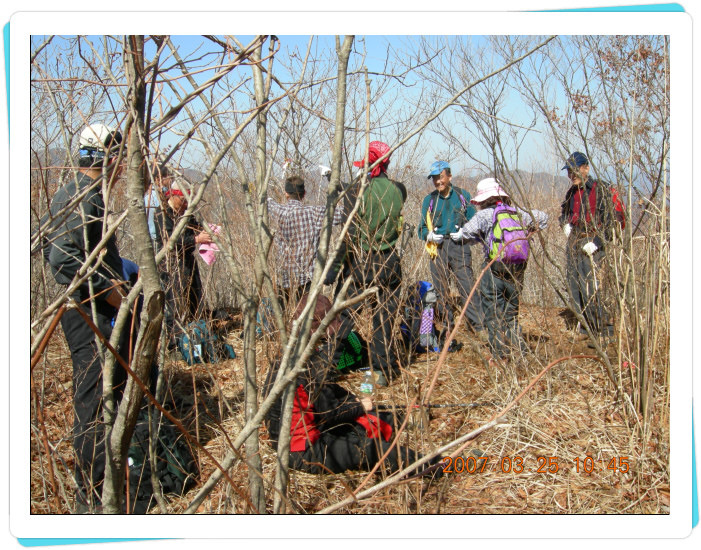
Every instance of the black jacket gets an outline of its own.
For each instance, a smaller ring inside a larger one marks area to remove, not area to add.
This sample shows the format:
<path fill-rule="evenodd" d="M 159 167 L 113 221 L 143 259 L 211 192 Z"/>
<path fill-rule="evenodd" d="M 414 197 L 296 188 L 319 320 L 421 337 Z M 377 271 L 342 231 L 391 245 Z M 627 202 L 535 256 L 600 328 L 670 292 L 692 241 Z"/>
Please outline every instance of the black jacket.
<path fill-rule="evenodd" d="M 569 188 L 561 205 L 561 212 L 559 221 L 562 226 L 569 223 L 573 225 L 573 237 L 584 235 L 593 240 L 598 247 L 602 249 L 604 242 L 611 241 L 614 224 L 622 221 L 621 215 L 616 209 L 611 187 L 605 182 L 593 180 L 590 176 L 584 184 L 584 191 L 581 195 L 579 213 L 575 212 L 575 197 L 580 188 L 574 185 Z M 595 209 L 592 213 L 590 196 L 593 192 Z"/>
<path fill-rule="evenodd" d="M 198 246 L 195 240 L 197 235 L 204 228 L 191 216 L 182 232 L 172 251 L 168 253 L 160 269 L 169 275 L 172 286 L 172 291 L 178 296 L 187 296 L 191 305 L 191 314 L 195 312 L 197 303 L 202 299 L 202 284 L 196 258 L 198 251 Z M 177 222 L 177 215 L 165 204 L 156 214 L 154 219 L 156 231 L 156 244 L 159 251 L 167 243 Z"/>
<path fill-rule="evenodd" d="M 88 256 L 102 239 L 103 225 L 105 207 L 100 185 L 89 191 L 64 222 L 60 223 L 59 213 L 75 196 L 95 182 L 92 178 L 79 172 L 76 177 L 58 190 L 52 201 L 50 209 L 50 219 L 56 218 L 55 224 L 49 228 L 45 241 L 44 256 L 50 265 L 55 279 L 59 284 L 66 285 L 70 284 Z M 110 279 L 123 280 L 122 263 L 114 234 L 107 242 L 105 248 L 106 252 L 101 265 L 92 277 L 93 288 L 96 294 L 112 286 Z M 87 296 L 89 287 L 87 279 L 79 288 L 80 295 Z M 104 299 L 108 293 L 103 293 L 100 297 Z"/>
<path fill-rule="evenodd" d="M 358 398 L 340 385 L 329 381 L 328 371 L 329 367 L 328 355 L 323 352 L 315 352 L 307 363 L 307 369 L 299 375 L 294 383 L 296 393 L 299 394 L 301 388 L 308 396 L 310 406 L 307 411 L 300 411 L 296 402 L 293 408 L 293 418 L 307 412 L 311 412 L 313 423 L 312 429 L 316 428 L 323 433 L 353 423 L 355 419 L 364 414 L 364 408 Z M 276 449 L 279 436 L 282 411 L 282 398 L 278 398 L 266 415 L 266 424 L 272 444 Z M 266 378 L 264 396 L 268 395 L 275 381 L 280 364 L 278 359 L 271 367 Z M 295 428 L 294 424 L 291 429 L 294 434 Z"/>

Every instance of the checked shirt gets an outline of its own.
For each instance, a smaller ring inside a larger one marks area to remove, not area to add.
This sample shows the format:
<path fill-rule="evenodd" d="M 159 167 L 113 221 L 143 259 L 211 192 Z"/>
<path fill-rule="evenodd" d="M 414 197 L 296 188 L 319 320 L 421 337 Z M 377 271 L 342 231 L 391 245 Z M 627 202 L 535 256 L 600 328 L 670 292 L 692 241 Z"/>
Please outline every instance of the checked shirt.
<path fill-rule="evenodd" d="M 292 288 L 306 284 L 312 279 L 315 255 L 317 250 L 326 206 L 318 206 L 304 205 L 298 200 L 290 199 L 284 204 L 280 204 L 268 197 L 268 209 L 272 221 L 278 224 L 278 232 L 275 239 L 278 263 L 282 280 L 282 288 Z M 340 203 L 335 210 L 332 224 L 337 225 L 343 222 L 344 205 Z"/>

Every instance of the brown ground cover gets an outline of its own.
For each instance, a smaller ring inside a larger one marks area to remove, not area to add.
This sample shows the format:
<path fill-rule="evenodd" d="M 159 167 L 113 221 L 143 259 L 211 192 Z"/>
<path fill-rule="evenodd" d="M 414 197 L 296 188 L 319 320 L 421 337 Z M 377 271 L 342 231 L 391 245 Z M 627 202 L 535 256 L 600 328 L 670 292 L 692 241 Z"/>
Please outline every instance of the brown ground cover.
<path fill-rule="evenodd" d="M 666 403 L 654 402 L 653 427 L 645 438 L 639 436 L 640 418 L 619 400 L 602 364 L 594 359 L 573 359 L 558 363 L 544 375 L 498 423 L 473 440 L 445 469 L 453 471 L 437 481 L 413 480 L 394 485 L 335 512 L 355 514 L 385 513 L 462 514 L 550 514 L 669 513 L 669 427 Z M 447 356 L 430 398 L 430 404 L 473 404 L 462 407 L 411 410 L 400 442 L 426 453 L 478 428 L 511 403 L 549 362 L 562 357 L 594 354 L 585 341 L 575 342 L 561 310 L 524 305 L 520 314 L 524 332 L 533 353 L 527 361 L 509 361 L 494 365 L 487 364 L 487 345 L 459 330 L 458 339 L 465 347 Z M 72 506 L 71 389 L 71 361 L 60 329 L 52 340 L 44 362 L 35 369 L 32 388 L 43 404 L 41 421 L 33 399 L 31 513 L 68 513 Z M 218 459 L 230 449 L 229 438 L 242 427 L 242 359 L 188 366 L 175 355 L 166 361 L 171 406 L 190 432 Z M 292 471 L 289 488 L 290 512 L 315 513 L 348 497 L 368 475 L 362 472 L 316 476 Z M 377 403 L 394 404 L 401 410 L 414 399 L 422 402 L 438 362 L 438 353 L 415 355 L 398 382 L 377 390 Z M 227 483 L 221 482 L 200 507 L 199 513 L 248 513 L 245 503 Z M 170 499 L 168 513 L 180 513 L 215 467 L 204 453 L 197 452 L 203 476 L 198 486 L 182 497 Z M 265 480 L 274 479 L 274 454 L 263 428 L 260 433 Z M 626 380 L 631 380 L 635 367 L 619 365 L 615 344 L 605 349 Z M 240 463 L 231 470 L 232 479 L 241 489 L 247 485 L 247 469 Z M 52 488 L 47 455 L 40 435 L 45 429 L 57 488 Z M 357 390 L 362 373 L 350 373 L 340 383 Z M 259 341 L 259 357 L 264 358 L 269 347 L 267 342 Z M 240 358 L 242 342 L 234 335 L 231 340 Z M 382 472 L 374 474 L 364 489 L 382 479 Z M 267 482 L 269 512 L 272 507 L 273 493 Z M 263 378 L 267 362 L 261 359 Z"/>

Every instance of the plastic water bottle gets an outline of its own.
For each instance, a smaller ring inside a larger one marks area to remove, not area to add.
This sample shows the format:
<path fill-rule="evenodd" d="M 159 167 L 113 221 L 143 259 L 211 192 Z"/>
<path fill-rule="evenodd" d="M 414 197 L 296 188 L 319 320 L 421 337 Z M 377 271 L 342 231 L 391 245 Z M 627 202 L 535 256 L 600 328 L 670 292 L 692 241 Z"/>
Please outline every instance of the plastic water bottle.
<path fill-rule="evenodd" d="M 365 375 L 360 385 L 360 392 L 367 395 L 370 395 L 374 393 L 375 382 L 371 370 L 368 370 Z"/>

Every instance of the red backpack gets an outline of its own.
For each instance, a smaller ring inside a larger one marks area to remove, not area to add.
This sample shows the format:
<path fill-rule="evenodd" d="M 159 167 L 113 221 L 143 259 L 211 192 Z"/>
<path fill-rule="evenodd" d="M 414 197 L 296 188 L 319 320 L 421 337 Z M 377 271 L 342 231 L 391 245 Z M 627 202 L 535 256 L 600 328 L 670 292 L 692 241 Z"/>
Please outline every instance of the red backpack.
<path fill-rule="evenodd" d="M 616 189 L 612 186 L 610 186 L 614 211 L 617 220 L 621 225 L 621 229 L 625 228 L 625 209 Z M 591 224 L 591 212 L 596 212 L 596 189 L 598 185 L 599 181 L 594 181 L 588 197 L 589 201 L 589 210 L 586 214 L 586 222 Z M 571 223 L 575 224 L 578 222 L 580 207 L 581 195 L 582 192 L 579 191 L 575 192 L 574 201 L 573 215 Z"/>

